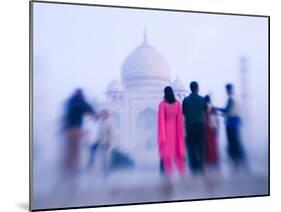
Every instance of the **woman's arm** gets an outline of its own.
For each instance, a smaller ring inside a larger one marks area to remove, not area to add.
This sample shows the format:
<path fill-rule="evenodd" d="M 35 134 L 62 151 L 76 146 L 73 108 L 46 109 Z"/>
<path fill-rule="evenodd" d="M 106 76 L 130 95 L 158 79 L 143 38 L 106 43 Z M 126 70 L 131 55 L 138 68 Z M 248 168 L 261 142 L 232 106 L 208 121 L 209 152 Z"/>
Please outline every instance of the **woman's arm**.
<path fill-rule="evenodd" d="M 161 156 L 166 153 L 164 153 L 164 147 L 166 140 L 166 132 L 165 115 L 165 106 L 163 102 L 162 101 L 159 105 L 158 114 L 158 144 L 160 156 Z"/>

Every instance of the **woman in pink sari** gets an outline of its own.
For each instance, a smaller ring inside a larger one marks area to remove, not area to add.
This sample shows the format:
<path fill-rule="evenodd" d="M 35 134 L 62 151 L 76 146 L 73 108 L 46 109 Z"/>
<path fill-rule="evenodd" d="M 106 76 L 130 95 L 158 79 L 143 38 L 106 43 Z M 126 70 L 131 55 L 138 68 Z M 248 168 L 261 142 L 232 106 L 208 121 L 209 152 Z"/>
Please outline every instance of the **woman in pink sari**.
<path fill-rule="evenodd" d="M 159 106 L 158 115 L 158 145 L 159 149 L 160 159 L 163 165 L 164 171 L 169 175 L 173 175 L 173 164 L 175 165 L 181 175 L 183 175 L 185 171 L 185 159 L 186 151 L 184 139 L 183 124 L 182 112 L 181 105 L 175 98 L 172 88 L 169 86 L 164 89 L 164 100 L 160 102 Z"/>

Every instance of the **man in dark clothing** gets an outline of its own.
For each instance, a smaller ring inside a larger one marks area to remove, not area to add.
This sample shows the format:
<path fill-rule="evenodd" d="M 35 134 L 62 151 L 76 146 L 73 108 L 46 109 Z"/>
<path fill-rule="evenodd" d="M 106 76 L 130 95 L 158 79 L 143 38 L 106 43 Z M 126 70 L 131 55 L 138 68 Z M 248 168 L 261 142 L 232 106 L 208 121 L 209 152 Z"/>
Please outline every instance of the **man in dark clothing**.
<path fill-rule="evenodd" d="M 80 148 L 80 142 L 83 136 L 82 126 L 83 122 L 83 118 L 86 114 L 90 114 L 96 117 L 96 113 L 92 107 L 87 102 L 84 97 L 83 93 L 81 89 L 77 89 L 74 93 L 69 99 L 66 104 L 63 127 L 65 132 L 66 140 L 64 151 L 65 151 L 64 163 L 64 167 L 67 174 L 70 175 L 76 174 L 79 168 Z"/>
<path fill-rule="evenodd" d="M 77 128 L 81 128 L 84 115 L 88 113 L 88 114 L 92 114 L 95 115 L 95 111 L 94 110 L 86 101 L 84 97 L 83 93 L 81 89 L 77 89 L 73 95 L 71 96 L 66 105 L 66 110 L 64 124 L 65 129 Z"/>
<path fill-rule="evenodd" d="M 199 87 L 197 82 L 191 82 L 190 84 L 191 94 L 183 100 L 182 106 L 183 112 L 185 118 L 186 138 L 185 140 L 188 153 L 189 162 L 191 170 L 195 173 L 202 172 L 204 164 L 205 147 L 204 130 L 204 112 L 206 109 L 206 103 L 203 97 L 198 95 Z"/>

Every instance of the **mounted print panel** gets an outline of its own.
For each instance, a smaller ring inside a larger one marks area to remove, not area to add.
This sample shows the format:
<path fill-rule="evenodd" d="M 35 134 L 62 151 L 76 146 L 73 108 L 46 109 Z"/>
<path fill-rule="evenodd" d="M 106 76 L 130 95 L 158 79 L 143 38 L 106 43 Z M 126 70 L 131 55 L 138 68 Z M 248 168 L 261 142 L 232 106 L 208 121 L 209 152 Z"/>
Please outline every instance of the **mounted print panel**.
<path fill-rule="evenodd" d="M 31 41 L 31 110 L 31 210 L 65 209 L 72 208 L 151 203 L 269 195 L 269 16 L 214 13 L 80 4 L 35 2 L 31 4 Z"/>

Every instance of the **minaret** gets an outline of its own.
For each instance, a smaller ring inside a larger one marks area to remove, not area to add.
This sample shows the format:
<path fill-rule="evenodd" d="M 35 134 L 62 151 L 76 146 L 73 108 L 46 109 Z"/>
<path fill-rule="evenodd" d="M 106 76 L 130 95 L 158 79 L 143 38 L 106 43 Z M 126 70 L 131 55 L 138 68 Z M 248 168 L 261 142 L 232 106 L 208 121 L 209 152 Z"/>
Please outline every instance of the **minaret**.
<path fill-rule="evenodd" d="M 147 35 L 146 28 L 144 28 L 143 35 L 143 44 L 146 45 L 148 44 Z"/>
<path fill-rule="evenodd" d="M 247 69 L 248 61 L 246 57 L 244 56 L 240 58 L 240 63 L 241 79 L 241 85 L 242 91 L 241 93 L 243 101 L 244 101 L 248 98 L 248 94 L 247 75 L 248 70 Z"/>
<path fill-rule="evenodd" d="M 173 88 L 176 98 L 177 96 L 178 100 L 182 101 L 185 97 L 187 94 L 187 89 L 185 87 L 184 83 L 179 79 L 178 74 L 176 78 L 173 82 L 172 84 L 172 88 Z"/>
<path fill-rule="evenodd" d="M 248 139 L 249 141 L 251 137 L 250 127 L 249 127 L 251 123 L 248 122 L 250 122 L 249 109 L 249 94 L 248 87 L 249 89 L 248 74 L 248 60 L 246 56 L 242 56 L 240 59 L 240 63 L 241 89 L 241 112 L 243 127 L 244 135 L 243 137 L 244 143 L 248 143 Z"/>

